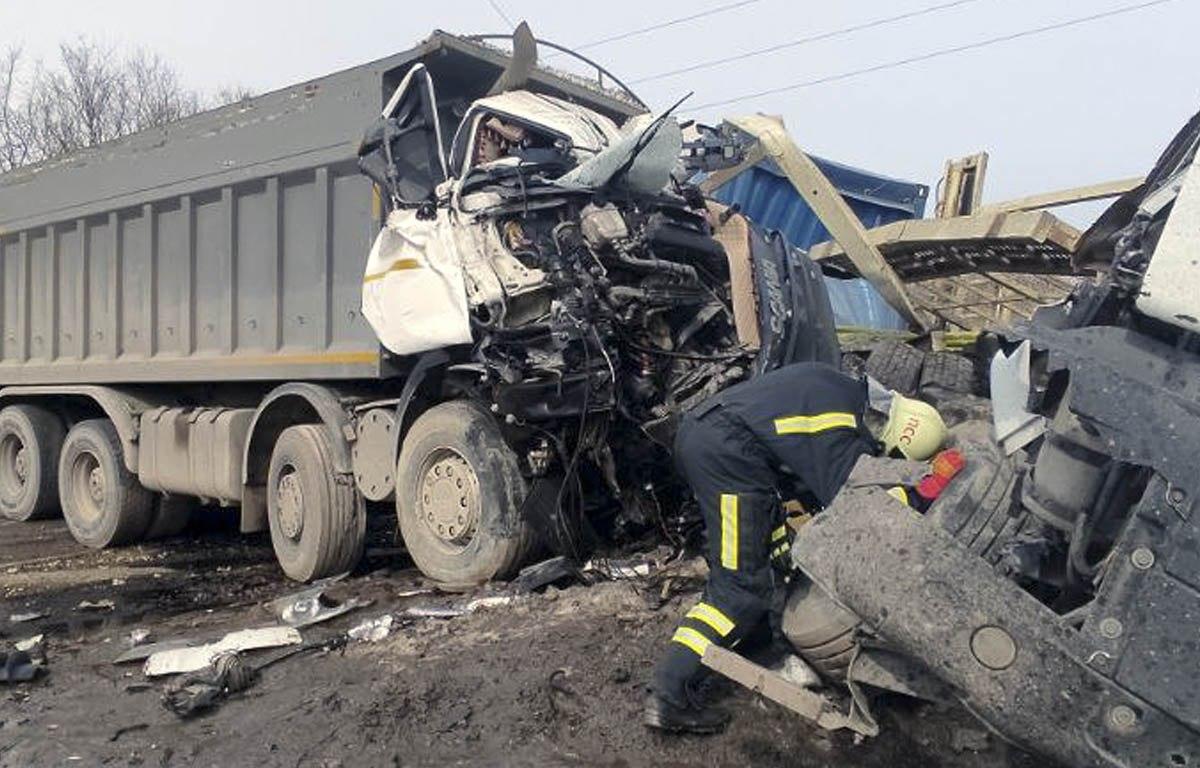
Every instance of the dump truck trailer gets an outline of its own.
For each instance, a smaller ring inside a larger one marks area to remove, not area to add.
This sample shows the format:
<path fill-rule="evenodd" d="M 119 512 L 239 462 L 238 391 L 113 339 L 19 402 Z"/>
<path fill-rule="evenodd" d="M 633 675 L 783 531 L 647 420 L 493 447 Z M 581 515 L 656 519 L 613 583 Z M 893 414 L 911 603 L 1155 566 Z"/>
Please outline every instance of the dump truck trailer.
<path fill-rule="evenodd" d="M 4 175 L 0 184 L 0 512 L 16 520 L 62 512 L 75 539 L 99 548 L 177 533 L 198 505 L 238 506 L 243 532 L 267 530 L 285 573 L 303 581 L 345 571 L 358 561 L 366 532 L 366 501 L 394 500 L 401 537 L 417 566 L 433 580 L 464 585 L 510 576 L 540 548 L 580 557 L 597 544 L 664 535 L 679 542 L 698 524 L 688 512 L 686 485 L 668 468 L 677 415 L 729 384 L 797 360 L 839 361 L 832 311 L 820 271 L 806 256 L 690 185 L 682 129 L 669 112 L 656 115 L 606 71 L 597 82 L 536 67 L 538 43 L 522 24 L 509 54 L 476 40 L 438 33 L 411 51 Z"/>
<path fill-rule="evenodd" d="M 302 580 L 341 571 L 356 563 L 364 535 L 364 501 L 390 495 L 405 410 L 420 394 L 431 357 L 390 355 L 360 314 L 363 267 L 384 215 L 378 195 L 356 166 L 359 141 L 409 68 L 422 62 L 439 82 L 438 111 L 449 126 L 496 80 L 510 60 L 501 50 L 439 32 L 412 50 L 0 176 L 0 509 L 9 518 L 29 519 L 63 509 L 73 536 L 97 548 L 177 532 L 197 502 L 239 507 L 242 531 L 270 530 L 286 573 Z M 618 122 L 644 109 L 626 97 L 539 70 L 529 75 L 529 89 L 586 106 Z"/>

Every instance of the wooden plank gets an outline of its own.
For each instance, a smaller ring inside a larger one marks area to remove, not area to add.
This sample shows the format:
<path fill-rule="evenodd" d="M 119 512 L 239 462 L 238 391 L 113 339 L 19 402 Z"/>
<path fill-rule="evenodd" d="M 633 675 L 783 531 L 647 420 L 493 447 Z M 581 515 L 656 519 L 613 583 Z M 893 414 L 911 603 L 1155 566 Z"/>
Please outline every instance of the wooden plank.
<path fill-rule="evenodd" d="M 827 730 L 847 729 L 869 736 L 875 735 L 870 729 L 832 708 L 824 697 L 790 682 L 779 675 L 744 658 L 733 652 L 715 645 L 709 645 L 702 658 L 704 666 L 785 707 L 808 720 Z"/>

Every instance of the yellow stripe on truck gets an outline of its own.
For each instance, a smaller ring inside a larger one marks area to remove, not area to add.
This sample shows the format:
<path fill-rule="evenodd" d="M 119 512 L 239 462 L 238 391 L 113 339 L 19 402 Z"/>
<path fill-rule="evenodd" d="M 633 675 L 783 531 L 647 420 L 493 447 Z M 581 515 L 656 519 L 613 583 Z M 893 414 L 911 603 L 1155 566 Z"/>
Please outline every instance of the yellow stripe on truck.
<path fill-rule="evenodd" d="M 841 412 L 830 412 L 813 415 L 796 415 L 774 419 L 774 426 L 777 435 L 814 434 L 834 429 L 846 428 L 853 429 L 857 428 L 857 420 L 854 414 Z"/>
<path fill-rule="evenodd" d="M 421 264 L 416 258 L 406 258 L 398 260 L 386 269 L 378 272 L 367 275 L 363 278 L 363 283 L 367 284 L 382 279 L 393 272 L 399 271 L 412 270 L 421 268 Z"/>

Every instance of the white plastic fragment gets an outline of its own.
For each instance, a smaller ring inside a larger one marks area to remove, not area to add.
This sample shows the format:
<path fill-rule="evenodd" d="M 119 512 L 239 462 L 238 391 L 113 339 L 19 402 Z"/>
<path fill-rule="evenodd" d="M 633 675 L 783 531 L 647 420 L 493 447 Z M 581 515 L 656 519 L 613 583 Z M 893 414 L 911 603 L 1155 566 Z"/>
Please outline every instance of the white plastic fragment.
<path fill-rule="evenodd" d="M 243 630 L 228 633 L 220 641 L 198 646 L 161 651 L 148 656 L 143 671 L 147 677 L 196 671 L 207 667 L 217 655 L 230 651 L 245 651 L 299 644 L 303 641 L 300 632 L 292 627 L 273 626 Z"/>
<path fill-rule="evenodd" d="M 387 637 L 390 633 L 394 621 L 392 615 L 385 614 L 374 619 L 370 619 L 362 622 L 349 630 L 348 635 L 350 639 L 361 642 L 377 642 Z"/>

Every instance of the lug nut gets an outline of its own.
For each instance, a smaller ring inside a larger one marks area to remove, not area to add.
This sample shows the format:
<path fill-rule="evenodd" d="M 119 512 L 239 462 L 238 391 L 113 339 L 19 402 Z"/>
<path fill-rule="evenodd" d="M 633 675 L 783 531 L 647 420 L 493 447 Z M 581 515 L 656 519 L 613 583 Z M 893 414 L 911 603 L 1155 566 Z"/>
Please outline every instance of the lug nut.
<path fill-rule="evenodd" d="M 1108 716 L 1110 726 L 1115 730 L 1121 732 L 1126 732 L 1134 728 L 1137 724 L 1138 717 L 1136 712 L 1130 707 L 1126 705 L 1116 705 L 1109 710 Z"/>
<path fill-rule="evenodd" d="M 1131 553 L 1130 558 L 1132 565 L 1139 570 L 1148 570 L 1155 564 L 1155 557 L 1153 553 L 1150 549 L 1143 547 L 1139 547 Z"/>

